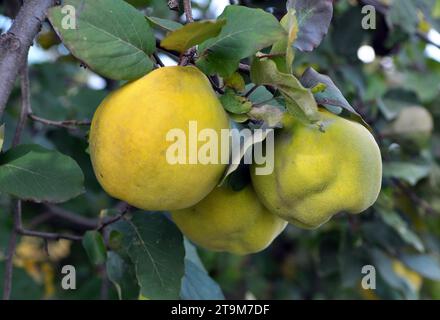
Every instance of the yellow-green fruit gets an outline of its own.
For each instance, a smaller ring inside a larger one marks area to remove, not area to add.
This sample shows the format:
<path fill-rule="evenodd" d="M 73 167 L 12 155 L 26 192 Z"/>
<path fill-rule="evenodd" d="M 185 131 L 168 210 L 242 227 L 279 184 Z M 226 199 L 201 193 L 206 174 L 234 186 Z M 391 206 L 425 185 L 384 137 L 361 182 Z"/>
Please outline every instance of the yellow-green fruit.
<path fill-rule="evenodd" d="M 191 240 L 197 244 L 205 248 L 216 251 L 225 251 L 237 254 L 246 254 L 258 252 L 266 248 L 284 229 L 287 223 L 268 211 L 258 200 L 257 196 L 251 186 L 248 186 L 239 191 L 234 191 L 226 187 L 221 187 L 217 188 L 197 205 L 187 209 L 172 212 L 172 218 L 183 233 Z"/>
<path fill-rule="evenodd" d="M 307 228 L 316 228 L 329 220 L 334 214 L 344 211 L 352 213 L 361 213 L 376 201 L 381 187 L 382 167 L 381 155 L 378 146 L 373 137 L 367 129 L 358 123 L 347 120 L 325 111 L 320 111 L 322 127 L 321 131 L 316 124 L 306 125 L 290 117 L 285 123 L 285 128 L 275 137 L 274 154 L 274 172 L 269 175 L 255 175 L 255 165 L 251 169 L 252 181 L 259 198 L 270 211 L 277 214 L 284 219 L 300 227 Z"/>
<path fill-rule="evenodd" d="M 206 76 L 194 67 L 183 67 L 178 66 L 160 68 L 139 79 L 124 86 L 107 97 L 98 108 L 93 118 L 90 134 L 90 153 L 96 177 L 107 193 L 136 207 L 148 210 L 167 210 L 180 209 L 192 206 L 205 197 L 217 184 L 225 168 L 223 164 L 202 164 L 198 161 L 190 163 L 189 154 L 198 151 L 190 150 L 185 153 L 186 164 L 172 164 L 167 157 L 168 148 L 176 143 L 178 139 L 167 141 L 167 133 L 174 129 L 181 129 L 185 136 L 186 146 L 185 150 L 190 149 L 190 121 L 197 125 L 196 136 L 202 129 L 213 129 L 220 136 L 220 130 L 229 128 L 229 121 L 225 112 L 212 89 Z M 197 150 L 206 142 L 196 141 Z"/>

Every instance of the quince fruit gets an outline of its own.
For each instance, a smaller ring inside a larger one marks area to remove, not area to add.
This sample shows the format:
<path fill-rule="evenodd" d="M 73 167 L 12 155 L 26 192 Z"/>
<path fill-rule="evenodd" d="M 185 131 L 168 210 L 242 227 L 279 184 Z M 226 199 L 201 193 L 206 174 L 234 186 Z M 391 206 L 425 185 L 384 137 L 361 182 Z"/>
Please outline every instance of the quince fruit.
<path fill-rule="evenodd" d="M 239 191 L 234 191 L 228 187 L 218 187 L 204 199 L 193 207 L 172 212 L 172 218 L 184 235 L 197 244 L 207 249 L 215 251 L 225 251 L 241 255 L 258 252 L 269 246 L 272 242 L 286 227 L 287 222 L 268 211 L 259 201 L 252 187 L 249 185 Z"/>
<path fill-rule="evenodd" d="M 145 210 L 167 210 L 180 209 L 192 206 L 205 197 L 217 185 L 226 165 L 218 163 L 201 164 L 199 161 L 173 164 L 167 159 L 168 149 L 175 142 L 167 140 L 167 133 L 174 129 L 181 129 L 189 141 L 190 122 L 195 122 L 197 126 L 196 134 L 205 129 L 212 129 L 220 136 L 221 129 L 229 129 L 229 121 L 227 115 L 212 89 L 207 77 L 194 67 L 173 66 L 160 68 L 137 80 L 129 83 L 112 93 L 101 103 L 93 118 L 90 133 L 90 154 L 96 177 L 107 193 L 132 205 Z M 202 141 L 196 141 L 196 150 L 202 145 Z M 184 156 L 188 160 L 191 150 Z"/>
<path fill-rule="evenodd" d="M 272 212 L 295 225 L 309 229 L 317 228 L 339 212 L 360 213 L 369 207 L 376 201 L 381 187 L 382 167 L 381 154 L 378 146 L 374 138 L 366 128 L 360 124 L 337 116 L 327 111 L 320 110 L 321 120 L 321 128 L 315 124 L 305 125 L 287 114 L 284 120 L 284 128 L 275 136 L 274 155 L 274 171 L 269 175 L 255 175 L 255 163 L 251 168 L 252 181 L 257 194 L 265 206 Z"/>

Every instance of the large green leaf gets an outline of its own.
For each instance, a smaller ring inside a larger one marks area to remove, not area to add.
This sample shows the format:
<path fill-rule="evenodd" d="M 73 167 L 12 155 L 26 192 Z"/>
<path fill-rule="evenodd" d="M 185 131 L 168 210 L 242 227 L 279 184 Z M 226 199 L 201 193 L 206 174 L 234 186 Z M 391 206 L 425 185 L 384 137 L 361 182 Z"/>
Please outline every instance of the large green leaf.
<path fill-rule="evenodd" d="M 112 283 L 115 285 L 120 300 L 134 300 L 139 298 L 140 289 L 136 277 L 134 265 L 113 251 L 109 251 L 108 253 L 106 265 L 107 274 Z"/>
<path fill-rule="evenodd" d="M 418 19 L 417 12 L 417 8 L 413 0 L 400 0 L 398 1 L 394 1 L 391 6 L 387 13 L 387 22 L 391 25 L 398 26 L 407 32 L 411 34 L 415 33 L 417 30 Z"/>
<path fill-rule="evenodd" d="M 397 289 L 402 293 L 406 295 L 410 299 L 416 299 L 416 294 L 410 284 L 404 279 L 395 273 L 393 269 L 393 260 L 387 255 L 381 251 L 377 249 L 372 249 L 371 254 L 374 264 L 373 264 L 375 268 L 377 268 L 384 281 L 393 288 Z"/>
<path fill-rule="evenodd" d="M 165 48 L 170 50 L 174 50 L 183 53 L 188 49 L 209 39 L 217 36 L 227 21 L 222 19 L 215 21 L 202 21 L 190 23 L 180 28 L 175 30 L 168 34 L 161 42 L 161 46 Z"/>
<path fill-rule="evenodd" d="M 381 217 L 383 221 L 395 230 L 405 242 L 411 245 L 420 252 L 424 252 L 424 246 L 421 240 L 416 233 L 415 233 L 409 228 L 407 223 L 400 217 L 398 213 L 390 210 L 381 210 Z"/>
<path fill-rule="evenodd" d="M 324 84 L 324 90 L 313 93 L 317 103 L 325 107 L 330 111 L 334 113 L 340 114 L 343 110 L 348 111 L 350 117 L 362 124 L 369 129 L 371 129 L 366 122 L 362 118 L 358 112 L 354 109 L 346 99 L 342 93 L 336 86 L 330 77 L 319 73 L 312 68 L 308 68 L 301 77 L 300 82 L 307 88 L 311 89 L 319 85 Z"/>
<path fill-rule="evenodd" d="M 219 17 L 219 19 L 226 19 L 226 24 L 218 36 L 208 40 L 199 46 L 200 57 L 196 63 L 205 73 L 210 74 L 218 73 L 225 77 L 230 75 L 237 69 L 241 59 L 251 56 L 260 50 L 271 45 L 286 36 L 285 30 L 273 15 L 260 9 L 249 8 L 242 6 L 231 5 L 226 7 L 224 11 Z"/>
<path fill-rule="evenodd" d="M 277 42 L 272 46 L 270 54 L 274 55 L 272 59 L 276 62 L 276 63 L 279 70 L 284 73 L 292 73 L 292 63 L 293 63 L 295 54 L 294 53 L 293 44 L 296 40 L 298 35 L 298 24 L 296 16 L 295 10 L 288 10 L 285 16 L 281 19 L 280 23 L 287 32 L 287 36 L 283 39 Z"/>
<path fill-rule="evenodd" d="M 221 300 L 225 298 L 218 284 L 210 277 L 202 264 L 195 247 L 185 239 L 185 274 L 182 281 L 181 298 L 185 300 Z"/>
<path fill-rule="evenodd" d="M 82 242 L 84 249 L 85 249 L 90 260 L 94 265 L 100 265 L 106 262 L 107 253 L 104 241 L 102 236 L 100 232 L 95 230 L 90 230 L 85 233 Z"/>
<path fill-rule="evenodd" d="M 407 266 L 425 277 L 433 280 L 440 281 L 440 261 L 438 258 L 431 255 L 412 255 L 406 254 L 401 257 L 403 263 L 407 265 Z"/>
<path fill-rule="evenodd" d="M 428 103 L 437 97 L 439 93 L 438 84 L 440 81 L 440 74 L 433 72 L 423 72 L 411 71 L 407 71 L 403 73 L 404 81 L 402 85 L 406 89 L 414 91 L 417 95 L 422 103 Z"/>
<path fill-rule="evenodd" d="M 329 28 L 333 13 L 333 6 L 331 0 L 289 0 L 287 6 L 288 10 L 295 10 L 297 18 L 299 31 L 298 36 L 294 44 L 295 47 L 303 51 L 311 51 L 317 47 L 327 33 Z"/>
<path fill-rule="evenodd" d="M 219 99 L 223 106 L 227 111 L 236 114 L 242 114 L 246 113 L 250 111 L 252 107 L 252 103 L 244 97 L 236 95 L 233 90 L 228 88 L 225 92 Z"/>
<path fill-rule="evenodd" d="M 127 3 L 119 0 L 96 0 L 92 1 L 80 0 L 65 0 L 63 5 L 50 9 L 48 16 L 54 28 L 64 43 L 75 56 L 96 72 L 104 76 L 114 79 L 136 79 L 148 73 L 153 67 L 153 63 L 149 56 L 155 49 L 155 41 L 153 33 L 143 14 Z M 62 12 L 66 5 L 74 6 L 76 22 L 75 29 L 65 28 L 66 14 Z"/>
<path fill-rule="evenodd" d="M 286 109 L 293 115 L 304 121 L 308 121 L 313 122 L 319 120 L 318 107 L 311 91 L 303 86 L 298 79 L 291 74 L 282 73 L 278 71 L 275 62 L 269 59 L 263 59 L 255 58 L 251 67 L 251 78 L 254 83 L 260 85 L 270 85 L 275 87 L 280 90 L 286 101 Z"/>
<path fill-rule="evenodd" d="M 179 23 L 172 20 L 159 18 L 157 17 L 145 17 L 155 26 L 157 26 L 168 31 L 173 31 L 182 27 L 183 25 Z"/>
<path fill-rule="evenodd" d="M 133 213 L 133 218 L 122 220 L 113 225 L 113 229 L 119 231 L 122 235 L 122 248 L 127 254 L 134 265 L 137 279 L 140 286 L 142 296 L 152 299 L 178 299 L 181 287 L 181 281 L 184 274 L 184 254 L 183 239 L 181 233 L 173 223 L 163 215 L 159 213 L 149 213 L 137 211 Z"/>
<path fill-rule="evenodd" d="M 431 169 L 431 166 L 427 164 L 419 164 L 404 162 L 387 162 L 389 163 L 384 163 L 383 168 L 383 177 L 391 177 L 401 179 L 411 184 L 411 185 L 415 185 L 422 179 L 428 176 Z"/>
<path fill-rule="evenodd" d="M 45 149 L 37 145 L 22 145 L 10 150 L 0 157 L 0 192 L 7 193 L 24 200 L 31 200 L 37 202 L 63 202 L 75 197 L 84 192 L 83 183 L 84 179 L 83 174 L 79 166 L 73 159 L 58 152 Z"/>

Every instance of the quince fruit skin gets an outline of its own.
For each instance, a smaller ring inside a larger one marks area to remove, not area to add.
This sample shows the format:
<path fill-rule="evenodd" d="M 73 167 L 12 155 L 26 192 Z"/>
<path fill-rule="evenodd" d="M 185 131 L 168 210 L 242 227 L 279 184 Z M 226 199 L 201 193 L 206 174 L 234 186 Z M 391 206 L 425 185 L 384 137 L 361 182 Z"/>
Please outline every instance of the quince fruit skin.
<path fill-rule="evenodd" d="M 259 201 L 251 185 L 239 191 L 235 191 L 225 186 L 216 188 L 204 199 L 193 207 L 184 210 L 172 211 L 172 218 L 184 235 L 200 246 L 213 251 L 224 251 L 240 255 L 255 253 L 263 250 L 270 245 L 275 238 L 285 229 L 287 222 L 268 211 Z"/>
<path fill-rule="evenodd" d="M 337 116 L 327 111 L 320 110 L 322 129 L 316 124 L 305 125 L 287 114 L 284 120 L 284 127 L 275 138 L 274 151 L 274 171 L 269 175 L 255 175 L 255 163 L 251 168 L 252 182 L 259 198 L 268 209 L 282 218 L 299 227 L 310 229 L 317 228 L 326 222 L 334 215 L 340 212 L 359 213 L 365 210 L 375 202 L 381 189 L 382 169 L 381 153 L 375 139 L 367 129 L 360 124 Z"/>
<path fill-rule="evenodd" d="M 165 210 L 180 209 L 192 206 L 204 198 L 217 184 L 227 166 L 222 164 L 189 164 L 187 149 L 186 164 L 171 164 L 166 160 L 167 148 L 176 141 L 166 141 L 166 136 L 170 129 L 182 129 L 186 136 L 188 149 L 189 121 L 197 121 L 197 133 L 206 128 L 214 129 L 219 136 L 222 129 L 229 129 L 229 121 L 227 115 L 212 89 L 207 77 L 195 67 L 172 66 L 160 68 L 139 79 L 129 83 L 112 93 L 100 104 L 93 118 L 90 133 L 90 155 L 96 177 L 107 193 L 136 207 L 147 210 Z M 197 141 L 197 149 L 206 142 Z"/>

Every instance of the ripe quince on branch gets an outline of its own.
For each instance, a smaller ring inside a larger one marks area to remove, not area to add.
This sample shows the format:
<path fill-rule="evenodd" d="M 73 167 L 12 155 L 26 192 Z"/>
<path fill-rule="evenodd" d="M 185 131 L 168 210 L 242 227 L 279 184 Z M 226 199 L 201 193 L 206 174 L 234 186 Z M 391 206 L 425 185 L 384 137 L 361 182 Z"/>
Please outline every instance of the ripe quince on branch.
<path fill-rule="evenodd" d="M 381 189 L 382 167 L 381 154 L 378 146 L 374 138 L 366 128 L 360 124 L 343 118 L 326 111 L 321 110 L 321 130 L 314 124 L 307 125 L 287 115 L 285 126 L 278 134 L 275 139 L 274 172 L 269 175 L 255 175 L 255 166 L 251 170 L 253 185 L 260 199 L 269 210 L 284 219 L 297 226 L 310 229 L 319 227 L 337 213 L 344 211 L 351 213 L 359 213 L 365 210 L 375 202 Z"/>

